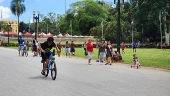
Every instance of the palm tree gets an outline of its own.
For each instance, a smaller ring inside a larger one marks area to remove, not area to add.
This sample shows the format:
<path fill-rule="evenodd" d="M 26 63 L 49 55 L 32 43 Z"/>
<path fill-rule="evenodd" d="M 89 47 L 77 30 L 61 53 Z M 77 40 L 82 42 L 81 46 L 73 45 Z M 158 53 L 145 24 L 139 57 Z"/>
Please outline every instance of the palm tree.
<path fill-rule="evenodd" d="M 17 15 L 18 19 L 18 40 L 19 38 L 19 19 L 20 15 L 24 13 L 26 10 L 26 8 L 24 4 L 23 5 L 24 0 L 12 0 L 11 3 L 10 7 L 11 11 L 14 15 Z"/>

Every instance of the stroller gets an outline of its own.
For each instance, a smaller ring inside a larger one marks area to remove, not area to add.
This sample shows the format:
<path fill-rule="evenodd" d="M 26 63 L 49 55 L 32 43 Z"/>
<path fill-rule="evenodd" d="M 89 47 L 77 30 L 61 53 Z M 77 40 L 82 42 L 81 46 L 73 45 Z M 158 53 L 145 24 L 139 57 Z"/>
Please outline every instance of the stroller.
<path fill-rule="evenodd" d="M 24 44 L 23 49 L 22 56 L 24 56 L 24 54 L 27 58 L 28 54 L 27 46 Z"/>

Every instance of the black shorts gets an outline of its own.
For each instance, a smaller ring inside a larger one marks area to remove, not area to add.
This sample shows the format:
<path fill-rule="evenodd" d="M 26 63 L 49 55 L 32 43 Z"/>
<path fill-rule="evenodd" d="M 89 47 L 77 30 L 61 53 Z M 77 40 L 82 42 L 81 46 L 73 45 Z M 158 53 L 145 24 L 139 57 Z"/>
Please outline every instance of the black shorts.
<path fill-rule="evenodd" d="M 49 59 L 50 54 L 48 54 L 41 52 L 42 60 L 45 61 L 48 59 Z"/>
<path fill-rule="evenodd" d="M 75 49 L 73 48 L 72 47 L 71 52 L 75 52 Z"/>
<path fill-rule="evenodd" d="M 136 49 L 136 47 L 133 47 L 133 49 Z"/>
<path fill-rule="evenodd" d="M 37 46 L 35 45 L 33 45 L 33 51 L 37 51 Z"/>

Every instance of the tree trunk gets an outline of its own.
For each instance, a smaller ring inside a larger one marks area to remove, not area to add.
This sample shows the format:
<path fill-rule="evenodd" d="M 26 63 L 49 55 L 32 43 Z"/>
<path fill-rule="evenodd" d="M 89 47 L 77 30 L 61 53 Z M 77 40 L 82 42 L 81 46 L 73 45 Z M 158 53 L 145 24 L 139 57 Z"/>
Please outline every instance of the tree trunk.
<path fill-rule="evenodd" d="M 169 37 L 170 39 L 169 35 L 170 36 L 170 26 L 167 26 L 166 27 L 166 31 L 165 34 L 166 40 L 166 44 L 169 45 Z M 167 29 L 169 29 L 168 31 Z M 169 27 L 169 28 L 168 28 L 167 27 Z"/>
<path fill-rule="evenodd" d="M 18 18 L 18 41 L 19 39 L 19 24 L 20 26 L 19 21 L 19 15 Z"/>
<path fill-rule="evenodd" d="M 170 33 L 169 30 L 166 30 L 170 28 L 167 28 L 166 19 L 166 15 L 164 18 L 165 22 L 164 26 L 165 36 L 165 42 L 168 46 L 169 44 L 169 37 Z"/>

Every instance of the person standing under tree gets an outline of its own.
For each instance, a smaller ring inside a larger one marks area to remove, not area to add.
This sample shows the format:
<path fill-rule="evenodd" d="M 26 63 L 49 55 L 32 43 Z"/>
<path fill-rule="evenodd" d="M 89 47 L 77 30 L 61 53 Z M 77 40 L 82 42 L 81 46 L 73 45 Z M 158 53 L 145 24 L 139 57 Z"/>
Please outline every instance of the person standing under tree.
<path fill-rule="evenodd" d="M 86 43 L 87 48 L 86 51 L 88 55 L 88 64 L 91 65 L 91 62 L 93 51 L 94 53 L 93 49 L 94 47 L 91 41 L 91 39 L 89 39 L 87 45 Z"/>
<path fill-rule="evenodd" d="M 136 53 L 136 46 L 137 48 L 136 42 L 133 42 L 132 45 L 133 49 L 133 53 L 135 51 Z"/>

